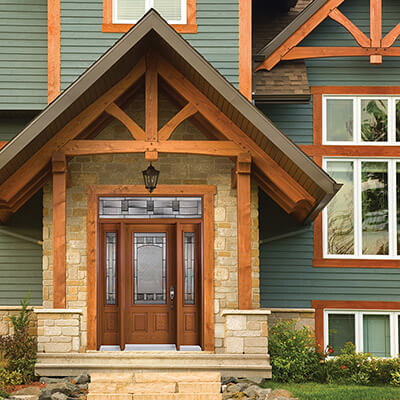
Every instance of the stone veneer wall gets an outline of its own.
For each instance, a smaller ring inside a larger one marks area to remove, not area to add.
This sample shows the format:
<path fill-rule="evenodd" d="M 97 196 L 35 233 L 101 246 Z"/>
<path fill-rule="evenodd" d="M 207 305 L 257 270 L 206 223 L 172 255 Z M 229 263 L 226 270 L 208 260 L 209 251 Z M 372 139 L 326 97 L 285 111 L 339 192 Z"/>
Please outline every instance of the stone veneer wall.
<path fill-rule="evenodd" d="M 20 312 L 21 308 L 20 306 L 0 306 L 0 335 L 9 335 L 13 333 L 13 329 L 12 324 L 10 318 L 11 315 L 16 315 Z M 32 313 L 30 324 L 29 333 L 36 336 L 37 334 L 37 321 L 36 314 Z"/>
<path fill-rule="evenodd" d="M 278 321 L 287 320 L 295 320 L 297 329 L 304 327 L 304 326 L 310 328 L 315 333 L 315 313 L 314 309 L 271 309 L 271 314 L 269 317 L 269 325 L 271 326 L 275 325 Z"/>
<path fill-rule="evenodd" d="M 183 185 L 214 185 L 218 188 L 215 200 L 215 341 L 217 352 L 223 352 L 224 319 L 221 315 L 222 309 L 237 309 L 237 199 L 236 190 L 231 188 L 231 171 L 234 165 L 230 159 L 218 157 L 166 154 L 160 154 L 159 161 L 153 164 L 161 171 L 158 184 Z M 112 155 L 74 157 L 68 164 L 69 178 L 67 193 L 67 308 L 81 309 L 83 313 L 81 320 L 81 342 L 82 350 L 86 349 L 87 315 L 86 305 L 87 299 L 86 252 L 87 239 L 86 234 L 87 198 L 84 187 L 91 185 L 143 184 L 141 173 L 148 165 L 143 154 L 118 154 Z M 52 188 L 50 183 L 44 187 L 43 206 L 43 308 L 52 308 Z M 252 185 L 251 200 L 252 238 L 252 257 L 253 299 L 254 307 L 259 309 L 258 196 L 257 186 Z M 99 134 L 98 139 L 130 139 L 130 133 L 117 121 L 113 121 Z M 175 132 L 172 139 L 201 140 L 205 137 L 186 120 Z M 126 111 L 134 116 L 138 124 L 143 116 L 141 103 L 136 101 Z M 161 115 L 160 120 L 168 121 L 175 112 L 164 100 L 160 100 L 160 107 L 165 115 Z"/>

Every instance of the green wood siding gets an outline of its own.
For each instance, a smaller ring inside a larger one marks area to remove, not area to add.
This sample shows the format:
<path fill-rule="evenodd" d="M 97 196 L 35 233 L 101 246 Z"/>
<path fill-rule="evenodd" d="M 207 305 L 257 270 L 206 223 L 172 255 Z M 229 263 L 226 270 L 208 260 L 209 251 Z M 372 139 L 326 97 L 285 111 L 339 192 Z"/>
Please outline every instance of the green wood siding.
<path fill-rule="evenodd" d="M 120 38 L 122 34 L 106 33 L 101 33 L 103 0 L 61 0 L 61 85 L 63 90 L 79 76 L 111 46 Z M 238 86 L 238 0 L 197 0 L 197 14 L 198 34 L 184 34 L 183 36 L 234 85 Z"/>
<path fill-rule="evenodd" d="M 26 115 L 19 115 L 4 117 L 0 117 L 0 141 L 9 141 L 21 131 L 31 120 L 35 114 L 28 114 Z"/>
<path fill-rule="evenodd" d="M 261 306 L 266 307 L 311 307 L 311 300 L 400 301 L 400 270 L 394 269 L 312 268 L 313 252 L 313 234 L 311 230 L 299 235 L 266 243 L 260 245 L 260 278 Z M 306 60 L 309 83 L 313 86 L 385 86 L 400 85 L 400 59 L 396 58 L 384 57 L 382 65 L 371 65 L 368 58 L 338 58 Z M 285 133 L 298 144 L 311 144 L 313 139 L 312 118 L 312 103 L 308 105 L 284 104 L 260 106 L 264 113 Z M 260 194 L 260 237 L 265 238 L 303 229 L 292 222 L 288 223 L 287 215 L 264 194 Z M 307 46 L 352 46 L 357 44 L 345 29 L 333 21 L 328 19 L 313 31 L 301 44 Z M 369 0 L 346 0 L 339 9 L 368 35 L 369 33 Z M 400 2 L 396 0 L 383 0 L 384 19 L 383 31 L 388 32 L 400 21 Z"/>
<path fill-rule="evenodd" d="M 47 103 L 47 0 L 0 0 L 0 110 L 26 109 L 31 110 L 42 109 Z"/>
<path fill-rule="evenodd" d="M 2 232 L 1 229 L 5 229 L 13 233 L 30 237 L 37 240 L 41 240 L 42 236 L 42 194 L 39 192 L 15 214 L 7 225 L 0 227 L 0 306 L 5 305 L 19 305 L 21 300 L 29 294 L 31 305 L 42 305 L 42 246 L 19 238 L 8 235 Z"/>

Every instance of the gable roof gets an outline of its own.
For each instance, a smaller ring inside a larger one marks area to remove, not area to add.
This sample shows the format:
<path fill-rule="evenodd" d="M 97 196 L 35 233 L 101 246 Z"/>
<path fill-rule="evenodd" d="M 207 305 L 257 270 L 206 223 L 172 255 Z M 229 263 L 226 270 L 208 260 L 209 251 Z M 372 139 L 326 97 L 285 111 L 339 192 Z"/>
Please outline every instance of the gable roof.
<path fill-rule="evenodd" d="M 48 106 L 6 146 L 0 152 L 0 206 L 10 208 L 12 212 L 23 204 L 15 193 L 8 193 L 12 182 L 18 182 L 18 172 L 31 157 L 45 146 L 61 129 L 125 76 L 143 55 L 147 48 L 156 46 L 158 52 L 188 79 L 213 103 L 225 114 L 269 156 L 284 170 L 317 200 L 307 219 L 312 220 L 335 194 L 340 187 L 288 138 L 262 113 L 240 93 L 186 41 L 168 25 L 156 11 L 151 10 L 126 34 L 83 74 Z M 48 166 L 43 168 L 40 176 L 31 177 L 31 181 L 36 180 L 35 190 L 44 179 L 50 165 L 51 154 L 47 154 Z M 29 193 L 34 190 L 32 186 L 23 188 L 23 193 Z M 23 176 L 27 181 L 29 177 Z"/>

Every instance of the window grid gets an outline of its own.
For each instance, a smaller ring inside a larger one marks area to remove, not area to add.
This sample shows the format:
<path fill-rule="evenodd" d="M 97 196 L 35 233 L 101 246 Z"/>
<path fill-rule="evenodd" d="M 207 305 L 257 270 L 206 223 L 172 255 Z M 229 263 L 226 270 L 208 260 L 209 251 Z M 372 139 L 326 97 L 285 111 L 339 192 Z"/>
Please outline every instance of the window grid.
<path fill-rule="evenodd" d="M 119 0 L 113 0 L 113 9 L 112 13 L 113 19 L 113 23 L 118 24 L 132 24 L 136 23 L 140 19 L 118 19 L 118 6 Z M 168 20 L 168 23 L 173 24 L 187 24 L 187 0 L 181 0 L 181 19 L 177 20 Z M 152 8 L 156 8 L 154 6 L 154 0 L 143 0 L 145 3 L 145 14 Z"/>
<path fill-rule="evenodd" d="M 322 128 L 323 132 L 322 137 L 322 145 L 342 145 L 377 146 L 399 145 L 399 143 L 396 139 L 396 103 L 400 101 L 400 97 L 390 96 L 348 96 L 344 95 L 334 96 L 331 95 L 327 96 L 323 96 L 323 118 L 322 120 L 323 124 Z M 387 141 L 376 142 L 374 141 L 363 141 L 361 138 L 361 123 L 362 119 L 361 116 L 362 112 L 361 107 L 362 100 L 383 100 L 388 101 L 388 126 Z M 327 100 L 353 100 L 353 141 L 328 141 L 327 136 Z"/>
<path fill-rule="evenodd" d="M 334 314 L 349 314 L 355 316 L 355 343 L 354 343 L 357 352 L 364 352 L 364 343 L 363 320 L 363 315 L 388 315 L 390 320 L 390 357 L 398 357 L 400 351 L 399 344 L 399 326 L 398 320 L 400 316 L 400 312 L 396 311 L 387 311 L 359 310 L 356 311 L 352 310 L 324 310 L 324 342 L 326 347 L 329 343 L 329 315 Z"/>
<path fill-rule="evenodd" d="M 328 208 L 326 207 L 323 212 L 323 254 L 324 258 L 369 259 L 398 259 L 397 238 L 397 202 L 396 179 L 396 173 L 397 165 L 400 161 L 395 159 L 365 158 L 323 158 L 323 169 L 327 171 L 327 163 L 332 161 L 337 162 L 353 162 L 353 177 L 354 195 L 353 199 L 354 215 L 354 254 L 328 254 Z M 388 231 L 389 251 L 389 255 L 366 255 L 362 254 L 362 233 L 361 178 L 361 164 L 364 162 L 383 162 L 388 163 L 388 217 L 389 227 Z"/>

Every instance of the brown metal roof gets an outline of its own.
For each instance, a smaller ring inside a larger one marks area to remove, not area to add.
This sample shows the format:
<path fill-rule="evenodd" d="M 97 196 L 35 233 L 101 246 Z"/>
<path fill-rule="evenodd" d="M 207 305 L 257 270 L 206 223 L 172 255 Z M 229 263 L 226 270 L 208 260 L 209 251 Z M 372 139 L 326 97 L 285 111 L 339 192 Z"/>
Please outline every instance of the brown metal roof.
<path fill-rule="evenodd" d="M 193 83 L 239 127 L 289 174 L 317 199 L 317 204 L 310 218 L 315 217 L 323 206 L 333 197 L 339 187 L 331 178 L 304 153 L 215 69 L 196 50 L 168 25 L 156 11 L 151 10 L 126 34 L 95 63 L 45 109 L 0 152 L 0 184 L 2 183 L 64 126 L 128 73 L 149 47 L 154 47 Z"/>

